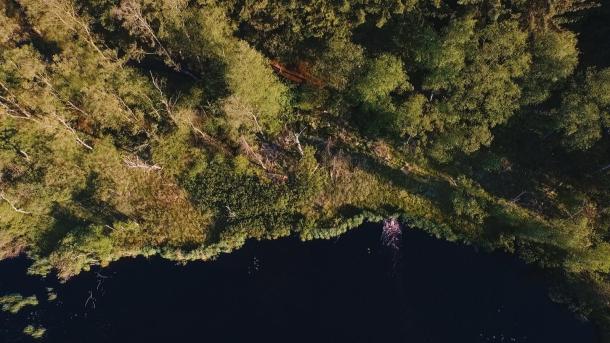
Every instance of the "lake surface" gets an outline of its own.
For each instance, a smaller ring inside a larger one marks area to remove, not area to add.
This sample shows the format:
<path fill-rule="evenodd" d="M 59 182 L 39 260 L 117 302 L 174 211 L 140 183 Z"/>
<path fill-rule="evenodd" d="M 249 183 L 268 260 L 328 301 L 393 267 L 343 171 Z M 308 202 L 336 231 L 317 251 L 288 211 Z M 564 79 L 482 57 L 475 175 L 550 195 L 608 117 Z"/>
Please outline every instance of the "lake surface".
<path fill-rule="evenodd" d="M 43 302 L 39 309 L 15 316 L 0 314 L 0 341 L 29 342 L 17 333 L 29 322 L 35 321 L 47 327 L 45 342 L 411 342 L 553 342 L 597 343 L 593 324 L 579 320 L 563 306 L 553 303 L 548 297 L 545 282 L 534 269 L 503 253 L 476 253 L 473 248 L 434 239 L 419 231 L 408 230 L 404 233 L 400 253 L 395 260 L 391 251 L 380 243 L 381 225 L 367 224 L 334 240 L 302 243 L 295 239 L 249 243 L 242 249 L 212 262 L 195 262 L 182 266 L 157 258 L 124 259 L 103 269 L 82 274 L 63 285 L 25 275 L 25 258 L 0 263 L 0 295 L 20 290 L 24 295 L 38 294 L 39 299 L 46 299 L 45 287 L 54 287 L 59 299 L 52 302 Z"/>

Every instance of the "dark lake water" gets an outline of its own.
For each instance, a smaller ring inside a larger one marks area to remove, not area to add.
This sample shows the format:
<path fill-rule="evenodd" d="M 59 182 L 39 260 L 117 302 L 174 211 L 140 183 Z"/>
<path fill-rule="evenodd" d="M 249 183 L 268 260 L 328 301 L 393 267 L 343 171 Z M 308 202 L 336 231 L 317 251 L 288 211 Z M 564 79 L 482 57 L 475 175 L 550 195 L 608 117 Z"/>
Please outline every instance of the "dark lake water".
<path fill-rule="evenodd" d="M 534 269 L 503 253 L 477 253 L 471 248 L 434 239 L 419 231 L 409 230 L 403 234 L 402 248 L 397 263 L 393 261 L 392 253 L 380 243 L 380 225 L 369 224 L 354 230 L 335 240 L 303 243 L 293 239 L 264 242 L 250 242 L 242 249 L 212 262 L 194 262 L 181 267 L 159 258 L 121 260 L 104 269 L 82 274 L 63 285 L 25 275 L 26 261 L 22 259 L 0 262 L 0 295 L 19 290 L 26 295 L 37 294 L 40 300 L 46 298 L 45 287 L 54 287 L 59 297 L 53 302 L 45 302 L 34 312 L 26 310 L 18 317 L 0 313 L 0 338 L 7 342 L 29 341 L 17 334 L 28 322 L 35 321 L 48 327 L 45 342 L 289 342 L 509 342 L 590 343 L 597 342 L 593 325 L 579 320 L 564 307 L 552 302 L 548 297 L 545 282 Z M 87 302 L 90 292 L 94 299 Z"/>

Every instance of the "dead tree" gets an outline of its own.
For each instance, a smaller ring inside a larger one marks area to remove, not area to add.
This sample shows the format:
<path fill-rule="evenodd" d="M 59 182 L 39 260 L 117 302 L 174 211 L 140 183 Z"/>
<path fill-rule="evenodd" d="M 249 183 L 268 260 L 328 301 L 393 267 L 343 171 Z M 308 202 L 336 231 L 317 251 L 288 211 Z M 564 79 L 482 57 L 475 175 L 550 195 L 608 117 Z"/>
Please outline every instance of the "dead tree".
<path fill-rule="evenodd" d="M 246 154 L 248 156 L 253 159 L 266 171 L 268 169 L 266 165 L 263 160 L 261 155 L 254 151 L 248 143 L 244 136 L 240 137 L 240 141 L 242 149 Z"/>
<path fill-rule="evenodd" d="M 9 116 L 14 118 L 25 119 L 32 119 L 32 115 L 22 106 L 18 102 L 14 95 L 10 91 L 6 85 L 0 82 L 0 87 L 5 93 L 5 95 L 0 95 L 0 107 L 4 108 L 5 112 L 4 113 Z M 20 113 L 18 114 L 12 114 L 14 113 Z"/>
<path fill-rule="evenodd" d="M 294 141 L 301 156 L 305 155 L 300 142 L 300 136 L 304 131 L 306 129 L 302 129 L 298 134 L 293 132 L 291 132 L 294 138 Z"/>
<path fill-rule="evenodd" d="M 123 26 L 132 33 L 148 40 L 153 47 L 157 47 L 160 53 L 165 59 L 168 65 L 178 71 L 182 70 L 181 69 L 180 65 L 173 59 L 169 51 L 167 50 L 158 37 L 143 14 L 141 6 L 139 2 L 134 0 L 123 0 L 118 7 L 114 9 L 113 13 L 119 19 L 123 21 Z"/>
<path fill-rule="evenodd" d="M 20 154 L 24 157 L 26 161 L 30 162 L 30 156 L 23 150 L 19 149 L 17 150 L 19 154 Z"/>
<path fill-rule="evenodd" d="M 522 192 L 512 199 L 511 202 L 515 203 L 519 201 L 522 196 L 528 193 L 527 191 L 522 191 Z"/>
<path fill-rule="evenodd" d="M 204 142 L 223 152 L 226 156 L 231 154 L 231 152 L 228 147 L 221 142 L 215 139 L 211 136 L 207 134 L 200 129 L 196 127 L 192 121 L 193 120 L 189 120 L 189 124 L 192 129 L 195 133 L 201 137 Z"/>
<path fill-rule="evenodd" d="M 127 157 L 123 159 L 124 162 L 127 167 L 132 168 L 143 169 L 147 171 L 155 171 L 162 170 L 162 167 L 156 164 L 150 165 L 140 159 L 140 158 L 136 156 L 131 158 Z"/>
<path fill-rule="evenodd" d="M 153 85 L 159 94 L 160 95 L 161 103 L 164 107 L 167 114 L 173 119 L 173 109 L 177 101 L 177 99 L 169 98 L 166 96 L 162 88 L 163 85 L 159 81 L 153 74 L 151 71 L 150 74 Z"/>
<path fill-rule="evenodd" d="M 600 173 L 606 170 L 610 169 L 610 164 L 607 165 L 597 170 L 595 173 Z"/>
<path fill-rule="evenodd" d="M 229 206 L 225 206 L 226 210 L 227 208 L 228 217 L 231 218 L 235 218 L 237 217 L 236 213 L 232 211 L 232 210 Z"/>
<path fill-rule="evenodd" d="M 79 136 L 76 130 L 69 125 L 64 119 L 55 113 L 54 116 L 75 138 L 75 139 L 79 144 L 83 146 L 89 150 L 93 150 L 93 147 L 92 147 L 82 140 Z"/>
<path fill-rule="evenodd" d="M 257 128 L 258 133 L 261 135 L 263 135 L 263 131 L 261 125 L 260 125 L 256 116 L 253 111 L 249 111 L 249 113 L 253 119 L 254 122 Z"/>
<path fill-rule="evenodd" d="M 139 118 L 138 117 L 132 109 L 128 106 L 120 95 L 113 93 L 110 94 L 120 103 L 120 104 L 124 109 L 126 112 L 130 114 L 131 118 L 129 116 L 125 116 L 128 121 L 136 120 Z"/>
<path fill-rule="evenodd" d="M 26 211 L 19 208 L 15 206 L 15 204 L 7 198 L 4 194 L 4 192 L 0 191 L 0 199 L 6 201 L 13 210 L 19 213 L 24 214 L 31 214 L 31 212 Z"/>
<path fill-rule="evenodd" d="M 72 1 L 67 1 L 47 0 L 46 3 L 49 9 L 49 13 L 56 17 L 61 22 L 70 30 L 77 34 L 81 34 L 86 42 L 105 60 L 109 59 L 108 57 L 97 44 L 94 36 L 90 29 L 89 24 L 84 21 L 82 17 L 78 15 L 75 7 Z"/>
<path fill-rule="evenodd" d="M 55 88 L 52 84 L 46 77 L 42 76 L 40 76 L 36 77 L 41 81 L 47 86 L 49 91 L 59 102 L 64 103 L 68 107 L 83 115 L 87 117 L 91 117 L 91 115 L 87 112 L 75 104 L 69 99 L 65 99 L 59 95 L 59 94 L 55 89 Z"/>
<path fill-rule="evenodd" d="M 93 297 L 93 292 L 91 289 L 89 292 L 89 295 L 84 305 L 85 310 L 90 301 L 91 302 L 94 310 L 96 307 L 95 297 Z"/>

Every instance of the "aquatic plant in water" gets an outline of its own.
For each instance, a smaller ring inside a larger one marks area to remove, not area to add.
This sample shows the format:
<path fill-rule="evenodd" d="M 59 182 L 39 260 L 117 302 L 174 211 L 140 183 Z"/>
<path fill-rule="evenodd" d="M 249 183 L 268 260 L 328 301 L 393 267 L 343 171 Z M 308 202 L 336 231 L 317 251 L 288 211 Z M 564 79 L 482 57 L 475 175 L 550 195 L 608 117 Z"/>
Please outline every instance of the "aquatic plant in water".
<path fill-rule="evenodd" d="M 23 308 L 27 306 L 34 306 L 38 305 L 38 300 L 35 295 L 27 297 L 24 297 L 20 294 L 15 293 L 0 297 L 0 303 L 2 311 L 11 313 L 12 314 L 16 314 Z"/>
<path fill-rule="evenodd" d="M 32 337 L 33 338 L 38 339 L 43 338 L 46 332 L 46 328 L 39 326 L 31 325 L 32 324 L 29 325 L 23 329 L 23 333 Z"/>

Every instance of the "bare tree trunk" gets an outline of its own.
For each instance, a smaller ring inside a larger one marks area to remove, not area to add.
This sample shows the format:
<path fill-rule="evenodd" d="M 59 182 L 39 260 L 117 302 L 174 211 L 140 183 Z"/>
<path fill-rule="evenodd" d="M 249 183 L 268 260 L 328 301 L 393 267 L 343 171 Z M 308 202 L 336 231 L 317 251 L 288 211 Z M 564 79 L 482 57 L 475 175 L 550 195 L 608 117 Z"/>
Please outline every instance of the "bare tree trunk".
<path fill-rule="evenodd" d="M 147 171 L 155 171 L 162 170 L 162 167 L 156 164 L 152 165 L 150 165 L 145 162 L 141 160 L 137 156 L 134 158 L 124 158 L 124 162 L 126 166 L 130 168 L 134 168 L 143 169 Z"/>
<path fill-rule="evenodd" d="M 297 146 L 297 148 L 301 156 L 305 155 L 300 142 L 300 136 L 304 131 L 306 129 L 303 129 L 297 134 L 293 132 L 292 133 L 294 137 L 294 140 Z"/>
<path fill-rule="evenodd" d="M 258 121 L 256 115 L 251 111 L 249 111 L 250 115 L 252 116 L 256 126 L 259 133 L 259 134 L 263 135 L 263 131 L 261 126 Z"/>
<path fill-rule="evenodd" d="M 607 165 L 597 170 L 595 173 L 599 173 L 604 171 L 610 169 L 610 164 Z"/>
<path fill-rule="evenodd" d="M 261 156 L 252 149 L 244 137 L 242 136 L 240 139 L 241 144 L 247 155 L 256 160 L 259 165 L 266 171 L 267 171 L 267 167 L 263 161 Z"/>
<path fill-rule="evenodd" d="M 527 191 L 522 191 L 522 192 L 512 199 L 511 202 L 515 202 L 519 201 L 519 200 L 523 195 L 527 193 Z"/>
<path fill-rule="evenodd" d="M 89 292 L 89 296 L 86 300 L 85 304 L 84 305 L 85 310 L 90 301 L 92 302 L 93 308 L 94 310 L 96 307 L 95 298 L 93 296 L 93 292 L 91 289 Z"/>
<path fill-rule="evenodd" d="M 97 46 L 96 41 L 90 29 L 88 24 L 83 22 L 81 18 L 77 15 L 74 5 L 68 2 L 64 4 L 54 0 L 50 1 L 46 0 L 46 4 L 51 8 L 51 13 L 60 21 L 76 33 L 79 33 L 75 26 L 71 25 L 63 18 L 66 17 L 84 32 L 85 40 L 104 60 L 108 60 L 108 58 L 101 49 Z"/>
<path fill-rule="evenodd" d="M 142 12 L 141 6 L 137 1 L 129 0 L 122 0 L 119 7 L 114 10 L 115 15 L 124 22 L 125 27 L 134 33 L 139 34 L 150 41 L 154 47 L 155 45 L 171 67 L 178 71 L 181 70 L 180 65 L 174 60 L 169 52 L 161 42 L 144 16 Z"/>
<path fill-rule="evenodd" d="M 18 149 L 18 151 L 26 160 L 26 161 L 30 162 L 30 157 L 24 150 Z"/>
<path fill-rule="evenodd" d="M 173 108 L 176 102 L 175 100 L 169 99 L 165 96 L 165 94 L 162 89 L 161 85 L 158 80 L 154 76 L 151 71 L 150 73 L 151 79 L 154 86 L 160 95 L 161 99 L 161 103 L 164 105 L 165 109 L 169 116 L 173 118 L 172 114 L 173 112 Z"/>
<path fill-rule="evenodd" d="M 225 206 L 226 210 L 227 208 L 229 218 L 235 218 L 237 217 L 236 213 L 232 211 L 232 210 L 229 206 Z"/>
<path fill-rule="evenodd" d="M 31 212 L 28 212 L 24 210 L 17 208 L 14 204 L 14 203 L 9 200 L 4 194 L 4 192 L 0 192 L 0 199 L 6 201 L 13 210 L 19 213 L 24 214 L 31 214 Z"/>
<path fill-rule="evenodd" d="M 68 123 L 62 118 L 59 115 L 55 114 L 54 115 L 59 122 L 74 136 L 77 142 L 86 148 L 90 150 L 93 150 L 93 148 L 81 139 L 75 129 L 68 125 Z"/>
<path fill-rule="evenodd" d="M 132 119 L 129 118 L 129 116 L 126 116 L 129 121 L 133 120 L 137 120 L 137 116 L 134 112 L 125 102 L 118 94 L 112 93 L 112 96 L 116 98 L 123 107 L 131 116 Z"/>
<path fill-rule="evenodd" d="M 58 101 L 62 102 L 74 110 L 88 117 L 92 117 L 90 114 L 74 104 L 73 102 L 68 99 L 62 99 L 62 98 L 57 92 L 54 87 L 47 78 L 42 76 L 38 76 L 38 80 L 39 78 L 43 83 L 49 87 L 49 90 Z"/>
<path fill-rule="evenodd" d="M 0 105 L 5 108 L 7 115 L 15 118 L 28 119 L 32 119 L 32 115 L 24 108 L 19 104 L 6 85 L 0 82 L 0 87 L 5 91 L 7 96 L 0 96 Z M 11 106 L 15 108 L 22 115 L 13 115 L 9 112 L 15 112 L 15 110 L 11 108 Z"/>
<path fill-rule="evenodd" d="M 230 155 L 231 153 L 227 147 L 220 142 L 219 142 L 209 135 L 205 133 L 195 126 L 192 121 L 189 120 L 189 123 L 192 129 L 196 134 L 200 135 L 203 141 L 207 143 L 220 150 L 227 155 Z"/>

